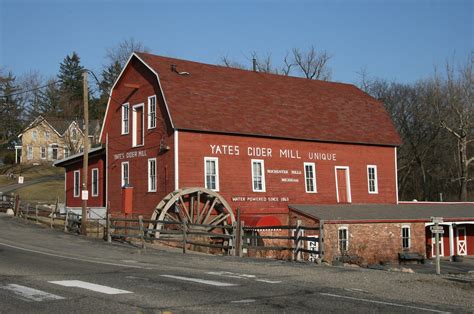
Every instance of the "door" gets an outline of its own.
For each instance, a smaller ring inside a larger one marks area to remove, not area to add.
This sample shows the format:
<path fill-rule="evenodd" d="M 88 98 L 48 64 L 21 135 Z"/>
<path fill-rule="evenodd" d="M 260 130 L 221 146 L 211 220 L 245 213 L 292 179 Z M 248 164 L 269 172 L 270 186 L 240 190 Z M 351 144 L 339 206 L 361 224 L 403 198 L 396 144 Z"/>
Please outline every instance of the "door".
<path fill-rule="evenodd" d="M 466 227 L 457 227 L 456 229 L 457 237 L 456 235 L 457 241 L 457 255 L 467 255 L 467 244 L 466 231 Z"/>
<path fill-rule="evenodd" d="M 440 256 L 444 256 L 444 243 L 443 234 L 439 234 L 439 248 Z M 431 246 L 432 244 L 432 257 L 436 257 L 436 245 L 435 234 L 432 233 Z"/>
<path fill-rule="evenodd" d="M 349 171 L 348 167 L 336 167 L 336 192 L 337 202 L 340 203 L 351 203 L 350 186 L 349 175 Z"/>

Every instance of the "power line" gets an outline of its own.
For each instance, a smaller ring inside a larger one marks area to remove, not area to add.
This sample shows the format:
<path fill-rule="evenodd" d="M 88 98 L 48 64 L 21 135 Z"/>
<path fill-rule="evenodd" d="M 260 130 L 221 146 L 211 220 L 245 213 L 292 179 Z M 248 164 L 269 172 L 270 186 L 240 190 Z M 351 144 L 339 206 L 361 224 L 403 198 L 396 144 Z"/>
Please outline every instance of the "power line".
<path fill-rule="evenodd" d="M 0 97 L 2 97 L 6 99 L 9 97 L 15 96 L 23 94 L 41 89 L 47 87 L 57 84 L 62 82 L 62 80 L 59 80 L 52 82 L 45 85 L 41 86 L 31 89 L 19 92 L 13 93 L 6 95 L 0 95 Z"/>

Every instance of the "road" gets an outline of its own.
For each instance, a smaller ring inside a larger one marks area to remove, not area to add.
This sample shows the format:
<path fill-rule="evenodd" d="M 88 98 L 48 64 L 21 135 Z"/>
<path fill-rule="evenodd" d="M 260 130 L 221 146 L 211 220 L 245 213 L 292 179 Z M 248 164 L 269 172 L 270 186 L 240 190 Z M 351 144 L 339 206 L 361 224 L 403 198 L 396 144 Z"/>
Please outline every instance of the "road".
<path fill-rule="evenodd" d="M 145 252 L 127 245 L 113 244 L 55 231 L 33 224 L 25 224 L 17 219 L 0 215 L 0 313 L 62 313 L 66 312 L 117 313 L 177 313 L 200 312 L 235 313 L 249 312 L 253 313 L 366 312 L 433 312 L 472 312 L 474 308 L 473 287 L 431 275 L 398 273 L 347 267 L 334 267 L 270 260 L 215 256 L 193 253 L 184 255 L 173 249 L 149 249 Z"/>

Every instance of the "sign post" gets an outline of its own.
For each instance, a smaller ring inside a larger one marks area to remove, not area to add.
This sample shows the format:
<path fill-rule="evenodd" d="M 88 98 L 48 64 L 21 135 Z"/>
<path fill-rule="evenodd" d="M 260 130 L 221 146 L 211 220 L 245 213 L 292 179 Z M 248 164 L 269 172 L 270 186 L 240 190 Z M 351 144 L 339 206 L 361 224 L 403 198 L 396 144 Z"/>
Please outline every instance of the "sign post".
<path fill-rule="evenodd" d="M 442 226 L 438 226 L 440 225 L 438 224 L 443 222 L 443 218 L 441 217 L 431 217 L 431 219 L 434 224 L 435 225 L 430 227 L 431 232 L 434 233 L 435 237 L 436 258 L 436 274 L 440 276 L 440 258 L 439 247 L 440 249 L 439 242 L 439 235 L 444 233 L 444 230 Z"/>

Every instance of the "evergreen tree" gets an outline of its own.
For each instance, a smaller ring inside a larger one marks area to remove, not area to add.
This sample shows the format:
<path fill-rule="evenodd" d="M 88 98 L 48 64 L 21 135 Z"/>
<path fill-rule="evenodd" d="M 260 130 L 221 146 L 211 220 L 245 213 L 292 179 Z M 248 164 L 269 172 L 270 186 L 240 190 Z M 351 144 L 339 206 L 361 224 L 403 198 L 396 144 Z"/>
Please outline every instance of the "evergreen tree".
<path fill-rule="evenodd" d="M 67 56 L 60 65 L 58 77 L 61 81 L 60 89 L 61 95 L 60 103 L 61 109 L 61 113 L 64 118 L 74 118 L 80 116 L 82 113 L 83 91 L 83 84 L 82 73 L 84 68 L 80 63 L 80 58 L 77 53 L 73 52 L 71 56 Z"/>
<path fill-rule="evenodd" d="M 23 113 L 22 101 L 22 95 L 13 95 L 21 90 L 15 82 L 15 78 L 10 71 L 7 76 L 0 72 L 0 146 L 7 147 L 12 147 L 17 141 L 17 135 L 21 132 L 23 125 L 22 117 Z"/>
<path fill-rule="evenodd" d="M 54 81 L 54 79 L 50 79 L 47 83 L 48 86 L 41 90 L 41 104 L 39 109 L 41 113 L 45 116 L 55 117 L 59 118 L 63 115 L 60 102 L 61 102 L 61 94 L 60 87 L 56 84 L 52 84 Z"/>

